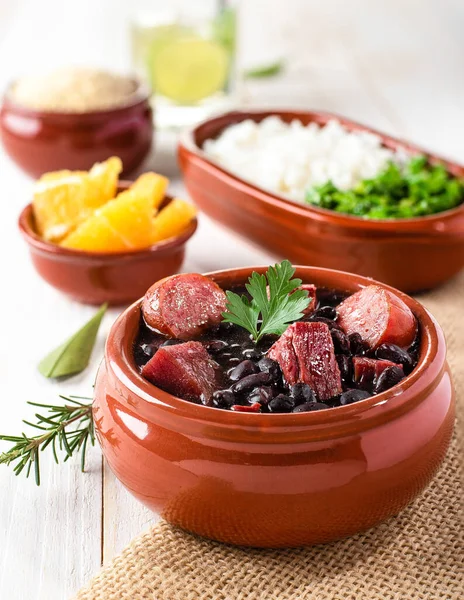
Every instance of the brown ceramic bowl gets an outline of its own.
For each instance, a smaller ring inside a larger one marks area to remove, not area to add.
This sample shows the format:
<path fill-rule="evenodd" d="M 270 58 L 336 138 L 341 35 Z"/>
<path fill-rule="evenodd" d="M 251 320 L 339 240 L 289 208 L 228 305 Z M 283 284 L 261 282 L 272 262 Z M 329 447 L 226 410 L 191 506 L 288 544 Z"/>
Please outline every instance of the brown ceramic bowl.
<path fill-rule="evenodd" d="M 106 302 L 112 305 L 126 304 L 140 297 L 154 281 L 177 272 L 183 263 L 186 243 L 194 233 L 198 225 L 195 218 L 186 231 L 179 236 L 160 242 L 153 246 L 142 250 L 114 253 L 94 253 L 64 248 L 44 240 L 36 233 L 31 203 L 24 208 L 19 218 L 19 229 L 28 245 L 32 261 L 37 271 L 46 282 L 65 294 L 80 302 L 91 304 L 99 304 Z M 126 190 L 132 183 L 120 181 L 118 191 Z M 167 204 L 173 199 L 167 195 L 162 206 Z"/>
<path fill-rule="evenodd" d="M 264 414 L 236 413 L 189 403 L 160 390 L 139 375 L 133 359 L 133 342 L 140 323 L 140 300 L 128 308 L 116 321 L 108 337 L 104 361 L 98 373 L 94 398 L 94 413 L 97 435 L 106 459 L 117 477 L 139 500 L 173 524 L 206 537 L 229 543 L 261 547 L 297 546 L 330 541 L 365 530 L 396 514 L 415 498 L 431 480 L 443 459 L 450 441 L 454 418 L 454 392 L 446 357 L 445 341 L 441 329 L 424 307 L 411 298 L 388 287 L 413 310 L 420 324 L 421 338 L 420 357 L 416 370 L 392 389 L 356 404 L 315 412 L 295 414 Z M 346 273 L 311 267 L 297 267 L 296 275 L 306 282 L 353 292 L 371 283 L 369 279 Z M 212 277 L 224 287 L 245 282 L 253 268 L 213 272 Z"/>
<path fill-rule="evenodd" d="M 153 123 L 148 91 L 140 84 L 130 102 L 120 107 L 99 111 L 80 113 L 62 113 L 30 109 L 16 103 L 7 90 L 0 111 L 0 135 L 6 152 L 17 165 L 34 178 L 40 177 L 43 173 L 62 169 L 79 170 L 89 170 L 94 163 L 102 161 L 113 155 L 122 158 L 125 176 L 139 167 L 151 149 L 153 134 Z"/>
<path fill-rule="evenodd" d="M 441 161 L 454 176 L 464 177 L 463 167 L 432 155 L 414 145 L 395 139 L 349 120 L 329 113 L 288 111 L 267 111 L 263 112 L 233 112 L 206 121 L 184 136 L 179 144 L 179 160 L 189 192 L 201 209 L 212 218 L 280 257 L 289 258 L 292 262 L 350 271 L 372 277 L 406 291 L 419 291 L 435 287 L 456 274 L 464 265 L 464 205 L 449 211 L 422 218 L 396 220 L 367 220 L 297 203 L 259 188 L 241 179 L 219 166 L 206 156 L 202 149 L 205 140 L 216 137 L 228 126 L 249 118 L 259 122 L 267 116 L 276 114 L 287 122 L 297 118 L 305 124 L 313 122 L 323 125 L 335 117 L 349 130 L 370 131 L 380 136 L 386 146 L 395 150 L 400 149 L 410 154 L 426 154 L 432 162 Z"/>

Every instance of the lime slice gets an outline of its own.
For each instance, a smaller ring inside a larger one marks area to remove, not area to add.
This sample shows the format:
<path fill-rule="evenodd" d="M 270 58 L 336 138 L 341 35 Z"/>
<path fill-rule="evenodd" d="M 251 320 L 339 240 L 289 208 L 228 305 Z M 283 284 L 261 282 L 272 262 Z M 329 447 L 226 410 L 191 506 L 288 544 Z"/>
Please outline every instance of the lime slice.
<path fill-rule="evenodd" d="M 228 73 L 229 59 L 227 51 L 218 43 L 198 38 L 190 37 L 163 44 L 152 56 L 152 75 L 155 91 L 171 100 L 180 104 L 189 104 L 198 102 L 224 88 Z"/>
<path fill-rule="evenodd" d="M 154 60 L 165 47 L 169 45 L 183 40 L 187 38 L 191 38 L 194 34 L 191 28 L 175 23 L 172 24 L 158 25 L 148 29 L 144 32 L 145 36 L 144 41 L 146 45 L 143 51 L 146 57 L 146 65 L 148 77 L 151 87 L 154 88 L 154 79 L 153 75 L 154 71 L 153 64 Z"/>

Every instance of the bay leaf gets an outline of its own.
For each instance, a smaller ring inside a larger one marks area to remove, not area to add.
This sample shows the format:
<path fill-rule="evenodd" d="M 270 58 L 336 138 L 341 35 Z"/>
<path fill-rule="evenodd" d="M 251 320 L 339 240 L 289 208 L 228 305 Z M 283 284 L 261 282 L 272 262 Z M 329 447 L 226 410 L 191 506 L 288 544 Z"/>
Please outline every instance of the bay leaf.
<path fill-rule="evenodd" d="M 277 62 L 248 69 L 244 73 L 244 77 L 247 79 L 257 79 L 278 76 L 284 69 L 284 61 L 277 61 Z"/>
<path fill-rule="evenodd" d="M 81 328 L 61 345 L 52 351 L 39 363 L 38 368 L 39 372 L 45 377 L 50 378 L 55 378 L 68 376 L 80 373 L 85 369 L 89 362 L 90 358 L 101 322 L 108 306 L 105 302 L 99 309 L 95 315 Z"/>

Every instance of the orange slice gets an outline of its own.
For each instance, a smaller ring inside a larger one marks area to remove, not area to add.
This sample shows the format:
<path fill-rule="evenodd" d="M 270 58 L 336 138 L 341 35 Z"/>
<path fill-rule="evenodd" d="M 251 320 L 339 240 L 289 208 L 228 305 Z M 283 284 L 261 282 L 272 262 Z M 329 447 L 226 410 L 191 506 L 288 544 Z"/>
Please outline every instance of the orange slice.
<path fill-rule="evenodd" d="M 152 173 L 145 173 L 129 189 L 119 194 L 115 199 L 108 202 L 67 236 L 61 244 L 64 247 L 94 252 L 116 252 L 146 248 L 152 244 L 153 230 L 153 218 L 155 210 L 155 204 L 161 204 L 168 181 L 165 177 Z"/>
<path fill-rule="evenodd" d="M 169 204 L 160 211 L 153 221 L 154 229 L 151 242 L 152 244 L 178 235 L 184 231 L 188 225 L 197 214 L 196 208 L 191 204 L 178 198 L 174 198 Z"/>
<path fill-rule="evenodd" d="M 149 197 L 153 200 L 153 208 L 157 209 L 163 201 L 169 181 L 166 177 L 152 172 L 147 172 L 140 176 L 129 189 L 130 191 L 142 196 Z"/>
<path fill-rule="evenodd" d="M 89 172 L 64 170 L 45 174 L 38 181 L 35 186 L 33 201 L 34 214 L 37 231 L 44 239 L 57 242 L 62 239 L 93 213 L 95 209 L 99 207 L 115 196 L 118 180 L 118 176 L 122 169 L 121 159 L 113 157 L 104 162 L 95 164 Z"/>

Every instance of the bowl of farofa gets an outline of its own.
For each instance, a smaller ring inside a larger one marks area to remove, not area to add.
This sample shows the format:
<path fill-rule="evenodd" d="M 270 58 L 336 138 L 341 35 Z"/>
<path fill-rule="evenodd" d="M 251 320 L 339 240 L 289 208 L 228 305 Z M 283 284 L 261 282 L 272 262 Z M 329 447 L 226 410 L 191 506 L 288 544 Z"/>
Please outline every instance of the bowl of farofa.
<path fill-rule="evenodd" d="M 0 134 L 6 152 L 17 165 L 31 176 L 38 177 L 47 172 L 63 169 L 78 170 L 87 170 L 94 164 L 115 155 L 120 157 L 124 165 L 124 175 L 134 171 L 144 160 L 151 148 L 153 133 L 153 124 L 148 91 L 141 83 L 134 79 L 91 69 L 68 69 L 55 72 L 45 76 L 24 78 L 12 83 L 5 92 L 0 110 Z"/>

